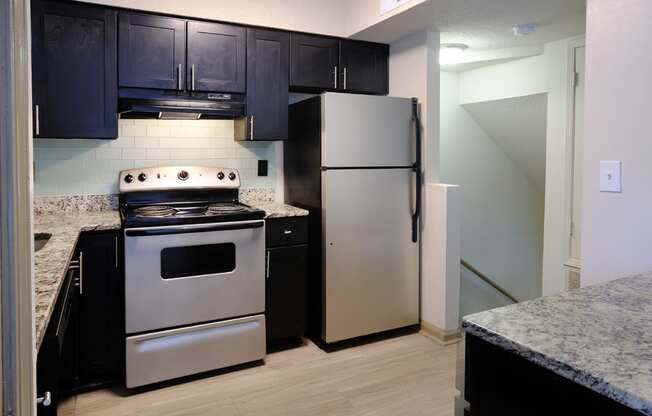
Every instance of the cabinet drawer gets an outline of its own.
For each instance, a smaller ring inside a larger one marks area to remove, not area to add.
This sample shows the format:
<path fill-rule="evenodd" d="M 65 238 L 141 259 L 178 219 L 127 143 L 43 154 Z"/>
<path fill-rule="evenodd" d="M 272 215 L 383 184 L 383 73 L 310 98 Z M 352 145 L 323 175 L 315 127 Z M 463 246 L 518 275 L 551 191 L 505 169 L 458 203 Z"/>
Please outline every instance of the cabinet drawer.
<path fill-rule="evenodd" d="M 248 317 L 186 327 L 127 337 L 126 342 L 126 387 L 131 388 L 234 365 L 262 359 L 265 355 L 265 319 L 262 314 Z"/>
<path fill-rule="evenodd" d="M 303 244 L 308 242 L 308 217 L 291 217 L 289 218 L 275 218 L 266 220 L 266 246 L 271 247 Z"/>

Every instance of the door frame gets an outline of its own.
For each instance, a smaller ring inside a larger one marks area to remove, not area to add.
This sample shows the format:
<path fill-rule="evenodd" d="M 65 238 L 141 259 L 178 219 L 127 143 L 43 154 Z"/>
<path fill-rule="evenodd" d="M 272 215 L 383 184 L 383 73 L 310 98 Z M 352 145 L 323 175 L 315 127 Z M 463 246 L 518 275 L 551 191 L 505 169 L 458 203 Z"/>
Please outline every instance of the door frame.
<path fill-rule="evenodd" d="M 0 168 L 3 174 L 0 178 L 0 292 L 2 388 L 2 410 L 4 415 L 30 416 L 36 414 L 35 391 L 35 354 L 33 308 L 33 295 L 32 180 L 33 176 L 32 161 L 31 46 L 30 2 L 26 0 L 7 0 L 0 3 Z"/>
<path fill-rule="evenodd" d="M 566 103 L 566 151 L 565 170 L 566 174 L 565 183 L 564 226 L 564 234 L 567 238 L 563 241 L 564 253 L 566 260 L 561 266 L 563 270 L 564 286 L 568 290 L 570 285 L 569 272 L 580 273 L 581 269 L 578 265 L 577 259 L 571 259 L 571 234 L 573 231 L 572 216 L 573 212 L 573 201 L 575 154 L 575 106 L 576 84 L 575 72 L 576 70 L 576 57 L 578 48 L 586 47 L 586 38 L 582 36 L 569 41 L 567 47 L 567 52 L 568 60 L 566 86 L 567 90 Z M 581 224 L 574 224 L 575 228 L 581 226 Z"/>

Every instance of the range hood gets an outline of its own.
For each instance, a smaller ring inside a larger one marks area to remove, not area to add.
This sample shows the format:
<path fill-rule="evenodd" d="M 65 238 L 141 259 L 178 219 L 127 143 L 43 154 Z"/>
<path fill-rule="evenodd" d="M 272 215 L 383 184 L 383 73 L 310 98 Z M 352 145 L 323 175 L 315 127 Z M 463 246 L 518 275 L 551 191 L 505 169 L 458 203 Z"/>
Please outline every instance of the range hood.
<path fill-rule="evenodd" d="M 244 117 L 245 104 L 245 97 L 241 94 L 220 94 L 216 93 L 196 94 L 178 94 L 170 95 L 151 93 L 141 93 L 130 91 L 121 91 L 119 102 L 119 113 L 121 118 L 134 119 L 198 120 L 203 119 L 236 119 Z"/>

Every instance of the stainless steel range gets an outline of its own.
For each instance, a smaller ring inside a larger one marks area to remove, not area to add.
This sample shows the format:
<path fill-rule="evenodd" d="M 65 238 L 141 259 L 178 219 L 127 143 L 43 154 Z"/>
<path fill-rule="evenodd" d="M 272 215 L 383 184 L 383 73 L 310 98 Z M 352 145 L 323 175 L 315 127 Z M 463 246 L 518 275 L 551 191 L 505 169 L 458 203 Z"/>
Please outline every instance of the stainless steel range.
<path fill-rule="evenodd" d="M 265 354 L 265 280 L 264 273 L 265 249 L 264 212 L 240 203 L 238 199 L 239 175 L 235 169 L 204 167 L 158 167 L 121 171 L 120 176 L 120 210 L 125 238 L 126 382 L 129 388 L 261 359 Z"/>

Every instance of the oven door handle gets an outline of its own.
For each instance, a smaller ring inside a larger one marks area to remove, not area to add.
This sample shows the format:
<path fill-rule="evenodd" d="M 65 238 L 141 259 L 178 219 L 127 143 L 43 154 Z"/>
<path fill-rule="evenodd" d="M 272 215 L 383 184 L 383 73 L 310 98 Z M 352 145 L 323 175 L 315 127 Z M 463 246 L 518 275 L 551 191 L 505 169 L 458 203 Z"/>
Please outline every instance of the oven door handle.
<path fill-rule="evenodd" d="M 184 234 L 200 232 L 226 231 L 231 230 L 240 230 L 261 228 L 265 225 L 263 220 L 257 221 L 217 224 L 213 224 L 202 226 L 174 226 L 162 228 L 129 229 L 125 231 L 126 237 L 158 236 L 165 235 Z"/>

